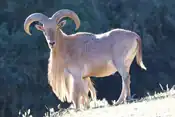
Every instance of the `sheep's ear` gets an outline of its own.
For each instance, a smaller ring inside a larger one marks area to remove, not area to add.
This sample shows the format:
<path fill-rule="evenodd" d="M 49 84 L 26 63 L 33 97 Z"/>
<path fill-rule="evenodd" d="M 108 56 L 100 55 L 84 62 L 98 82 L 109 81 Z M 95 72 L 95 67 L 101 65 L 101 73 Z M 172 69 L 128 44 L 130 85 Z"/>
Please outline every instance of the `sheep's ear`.
<path fill-rule="evenodd" d="M 61 21 L 59 24 L 58 24 L 60 28 L 64 27 L 66 23 L 66 20 Z"/>
<path fill-rule="evenodd" d="M 44 31 L 44 27 L 40 25 L 36 24 L 35 26 L 37 30 Z"/>

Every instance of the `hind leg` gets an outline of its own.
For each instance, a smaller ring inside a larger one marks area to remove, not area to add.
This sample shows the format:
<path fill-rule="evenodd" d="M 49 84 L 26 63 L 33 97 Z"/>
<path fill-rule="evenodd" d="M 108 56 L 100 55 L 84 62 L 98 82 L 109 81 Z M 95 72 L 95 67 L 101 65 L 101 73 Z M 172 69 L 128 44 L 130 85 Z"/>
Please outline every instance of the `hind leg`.
<path fill-rule="evenodd" d="M 88 104 L 90 103 L 88 94 L 89 92 L 89 79 L 83 78 L 83 82 L 84 90 L 82 93 L 82 100 L 81 98 L 82 102 L 82 103 L 85 108 L 89 108 L 90 105 Z"/>
<path fill-rule="evenodd" d="M 91 77 L 85 77 L 87 78 L 83 78 L 85 83 L 86 90 L 85 94 L 86 92 L 85 96 L 86 95 L 84 98 L 84 103 L 85 101 L 84 106 L 85 104 L 86 108 L 89 108 L 90 106 L 90 100 L 88 94 L 90 92 L 92 100 L 95 101 L 96 101 L 97 97 L 96 96 L 96 90 L 94 86 L 93 87 L 93 83 L 90 78 Z"/>
<path fill-rule="evenodd" d="M 128 93 L 127 95 L 130 99 L 131 95 L 131 91 L 130 86 L 131 82 L 130 79 L 130 75 L 129 75 L 127 81 L 128 79 L 126 86 L 127 84 Z"/>
<path fill-rule="evenodd" d="M 129 80 L 125 83 L 127 83 L 126 86 L 128 91 L 127 96 L 128 97 L 126 97 L 128 101 L 132 101 L 133 99 L 131 95 L 130 83 L 131 85 L 130 75 L 129 75 L 127 80 Z"/>
<path fill-rule="evenodd" d="M 130 101 L 134 100 L 132 96 L 131 95 L 131 90 L 130 86 L 131 82 L 131 77 L 132 76 L 128 75 L 127 81 L 126 84 L 127 82 L 126 86 L 128 90 L 127 96 L 127 100 Z M 129 75 L 129 70 L 127 70 L 128 72 Z"/>
<path fill-rule="evenodd" d="M 130 93 L 130 86 L 128 89 L 128 84 L 130 84 L 129 80 L 130 82 L 130 75 L 127 71 L 127 69 L 124 64 L 124 61 L 120 61 L 114 60 L 113 62 L 119 73 L 122 78 L 122 90 L 120 95 L 117 101 L 116 105 L 121 104 L 123 102 L 125 102 L 127 97 Z"/>
<path fill-rule="evenodd" d="M 130 69 L 130 67 L 136 55 L 136 50 L 134 51 L 128 55 L 125 61 L 124 62 L 125 67 L 129 75 Z M 132 76 L 128 75 L 128 77 L 127 81 L 128 79 L 127 83 L 127 87 L 128 91 L 127 98 L 129 100 L 133 100 L 131 94 L 130 83 L 131 85 L 131 77 Z"/>
<path fill-rule="evenodd" d="M 90 90 L 91 97 L 93 101 L 94 99 L 94 102 L 97 98 L 96 94 L 96 90 L 94 86 L 92 81 L 91 81 L 90 77 L 89 77 L 85 78 L 85 79 L 88 84 L 88 88 L 87 92 L 88 94 Z"/>

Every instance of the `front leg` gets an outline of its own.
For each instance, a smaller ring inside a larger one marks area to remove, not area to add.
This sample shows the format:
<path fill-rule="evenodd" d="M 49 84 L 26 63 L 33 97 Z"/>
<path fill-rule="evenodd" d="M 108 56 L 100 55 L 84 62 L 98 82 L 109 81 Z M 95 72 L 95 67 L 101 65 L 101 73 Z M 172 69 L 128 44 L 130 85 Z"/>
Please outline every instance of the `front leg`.
<path fill-rule="evenodd" d="M 66 71 L 66 76 L 65 74 L 66 78 L 65 82 L 68 94 L 67 95 L 67 102 L 71 103 L 73 99 L 73 95 L 72 97 L 73 93 L 73 86 L 74 88 L 73 84 L 74 86 L 74 81 L 72 75 L 67 72 Z"/>
<path fill-rule="evenodd" d="M 80 108 L 80 106 L 81 104 L 87 108 L 88 108 L 89 100 L 88 96 L 89 88 L 88 86 L 89 82 L 83 79 L 82 78 L 83 82 L 75 80 L 72 76 L 73 75 L 69 75 L 69 77 L 66 77 L 66 85 L 68 92 L 67 101 L 69 102 L 73 102 L 74 108 Z M 84 91 L 85 90 L 87 91 Z"/>
<path fill-rule="evenodd" d="M 76 109 L 80 109 L 81 99 L 81 83 L 78 81 L 74 79 L 73 92 L 73 102 Z"/>
<path fill-rule="evenodd" d="M 82 103 L 82 96 L 84 96 L 84 94 L 82 94 L 86 91 L 84 91 L 85 87 L 84 86 L 82 77 L 79 71 L 81 70 L 79 70 L 72 69 L 68 72 L 72 75 L 73 79 L 73 83 L 72 96 L 72 101 L 74 105 L 74 106 L 76 109 L 80 109 L 80 107 Z"/>
<path fill-rule="evenodd" d="M 88 94 L 89 90 L 91 91 L 93 86 L 92 83 L 89 87 L 89 85 L 91 82 L 90 78 L 88 79 L 83 79 L 82 75 L 83 73 L 83 67 L 77 63 L 76 65 L 74 64 L 70 65 L 69 63 L 68 70 L 68 71 L 73 77 L 74 82 L 73 83 L 73 103 L 75 107 L 76 108 L 80 108 L 80 104 L 81 105 L 85 107 L 88 106 L 89 102 L 89 99 Z M 95 90 L 93 93 L 95 93 L 93 96 L 96 97 L 96 93 Z"/>

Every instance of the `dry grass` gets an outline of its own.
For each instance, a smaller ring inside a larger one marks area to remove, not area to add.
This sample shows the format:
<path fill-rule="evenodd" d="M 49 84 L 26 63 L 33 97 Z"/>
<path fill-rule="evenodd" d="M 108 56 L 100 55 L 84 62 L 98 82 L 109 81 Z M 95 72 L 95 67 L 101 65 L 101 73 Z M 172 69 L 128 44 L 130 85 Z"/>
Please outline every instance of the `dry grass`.
<path fill-rule="evenodd" d="M 135 101 L 135 102 L 124 104 L 122 104 L 118 106 L 110 106 L 105 100 L 99 101 L 96 104 L 96 109 L 91 108 L 91 109 L 76 112 L 72 110 L 67 110 L 63 111 L 62 115 L 60 115 L 60 112 L 53 112 L 53 113 L 52 117 L 175 117 L 175 92 L 174 88 L 170 89 L 166 90 L 168 91 L 164 91 L 161 93 L 155 93 L 154 95 L 150 96 L 150 95 L 140 100 Z M 94 104 L 91 105 L 94 106 Z"/>
<path fill-rule="evenodd" d="M 91 109 L 79 111 L 77 112 L 71 109 L 62 110 L 58 112 L 56 112 L 52 109 L 51 109 L 47 112 L 46 112 L 44 117 L 175 117 L 175 89 L 174 87 L 170 89 L 166 88 L 168 89 L 166 91 L 162 89 L 164 91 L 160 93 L 156 93 L 153 95 L 152 96 L 148 94 L 148 96 L 142 99 L 138 100 L 135 101 L 131 103 L 127 103 L 119 105 L 120 106 L 109 105 L 105 99 L 100 101 L 99 99 L 97 102 L 91 102 Z M 26 112 L 24 117 L 32 117 L 28 111 L 28 113 Z"/>
<path fill-rule="evenodd" d="M 76 112 L 78 113 L 72 112 L 68 114 L 63 115 L 63 117 L 99 117 L 175 117 L 175 111 L 174 113 L 175 107 L 175 98 L 169 97 L 168 98 L 155 100 L 156 101 L 151 101 L 147 102 L 147 101 L 130 104 L 126 104 L 118 106 L 108 107 L 96 109 L 92 109 L 82 112 Z"/>

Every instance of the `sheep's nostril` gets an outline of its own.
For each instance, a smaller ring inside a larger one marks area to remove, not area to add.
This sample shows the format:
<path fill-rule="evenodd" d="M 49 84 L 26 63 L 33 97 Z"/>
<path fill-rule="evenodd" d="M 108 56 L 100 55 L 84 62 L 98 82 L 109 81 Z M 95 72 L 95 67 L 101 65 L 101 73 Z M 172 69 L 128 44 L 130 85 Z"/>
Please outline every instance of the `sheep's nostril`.
<path fill-rule="evenodd" d="M 56 42 L 50 42 L 49 44 L 53 46 L 55 43 Z"/>

